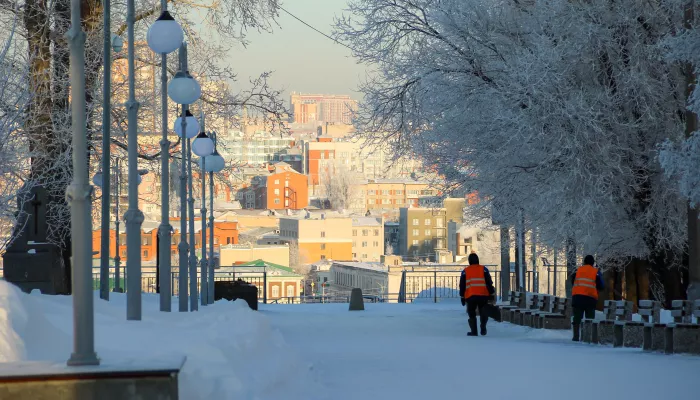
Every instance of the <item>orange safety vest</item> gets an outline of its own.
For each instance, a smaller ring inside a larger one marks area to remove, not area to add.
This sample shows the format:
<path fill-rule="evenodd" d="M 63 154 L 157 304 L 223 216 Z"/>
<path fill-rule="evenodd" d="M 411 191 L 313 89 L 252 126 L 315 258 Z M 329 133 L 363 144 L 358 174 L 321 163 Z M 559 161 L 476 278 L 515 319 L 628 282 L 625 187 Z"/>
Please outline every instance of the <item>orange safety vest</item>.
<path fill-rule="evenodd" d="M 464 269 L 465 275 L 466 287 L 464 297 L 466 300 L 472 296 L 490 296 L 484 275 L 484 267 L 481 265 L 470 265 Z"/>
<path fill-rule="evenodd" d="M 596 284 L 598 269 L 589 265 L 584 265 L 579 267 L 576 273 L 576 276 L 572 290 L 572 295 L 582 295 L 598 299 L 598 292 Z"/>

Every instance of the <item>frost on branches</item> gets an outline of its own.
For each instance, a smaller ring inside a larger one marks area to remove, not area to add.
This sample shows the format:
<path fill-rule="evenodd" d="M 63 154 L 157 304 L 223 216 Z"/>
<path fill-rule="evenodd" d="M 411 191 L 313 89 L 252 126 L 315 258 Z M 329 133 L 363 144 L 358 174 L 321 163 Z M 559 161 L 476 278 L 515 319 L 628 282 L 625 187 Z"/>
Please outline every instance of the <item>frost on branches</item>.
<path fill-rule="evenodd" d="M 359 121 L 363 132 L 387 132 L 367 136 L 392 144 L 399 152 L 412 153 L 435 167 L 451 183 L 465 192 L 477 191 L 482 198 L 481 211 L 485 217 L 492 201 L 500 203 L 505 220 L 514 223 L 519 209 L 523 210 L 529 226 L 536 225 L 540 241 L 560 246 L 569 234 L 584 248 L 598 254 L 601 261 L 681 252 L 685 242 L 685 207 L 676 187 L 665 178 L 657 157 L 657 147 L 667 139 L 677 140 L 683 136 L 683 81 L 680 67 L 664 58 L 659 42 L 681 21 L 682 9 L 673 1 L 641 2 L 637 0 L 572 2 L 563 0 L 532 2 L 480 0 L 350 0 L 349 15 L 336 22 L 336 36 L 352 47 L 357 58 L 373 67 L 377 73 L 364 84 L 365 102 L 361 105 Z"/>

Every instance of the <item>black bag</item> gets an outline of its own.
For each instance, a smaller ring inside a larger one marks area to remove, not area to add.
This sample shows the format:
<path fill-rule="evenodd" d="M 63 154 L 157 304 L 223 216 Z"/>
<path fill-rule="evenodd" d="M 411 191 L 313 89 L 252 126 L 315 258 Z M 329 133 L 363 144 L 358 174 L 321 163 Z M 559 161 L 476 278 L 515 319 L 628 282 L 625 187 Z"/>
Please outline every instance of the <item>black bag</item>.
<path fill-rule="evenodd" d="M 487 304 L 483 309 L 484 311 L 489 317 L 497 322 L 502 322 L 501 313 L 501 311 L 499 307 L 495 305 L 489 304 Z"/>

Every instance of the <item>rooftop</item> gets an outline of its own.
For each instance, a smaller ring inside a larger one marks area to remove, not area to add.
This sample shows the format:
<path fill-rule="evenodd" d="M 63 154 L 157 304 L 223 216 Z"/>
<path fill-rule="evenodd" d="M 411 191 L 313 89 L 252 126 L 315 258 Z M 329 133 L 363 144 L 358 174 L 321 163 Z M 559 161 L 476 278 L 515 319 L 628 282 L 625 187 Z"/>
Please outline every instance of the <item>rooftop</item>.
<path fill-rule="evenodd" d="M 354 226 L 378 226 L 378 227 L 382 226 L 382 220 L 381 218 L 369 217 L 353 217 L 352 224 Z"/>
<path fill-rule="evenodd" d="M 349 262 L 343 261 L 339 262 L 337 261 L 333 263 L 336 265 L 353 268 L 369 270 L 377 272 L 388 272 L 388 267 L 384 264 L 380 262 Z"/>

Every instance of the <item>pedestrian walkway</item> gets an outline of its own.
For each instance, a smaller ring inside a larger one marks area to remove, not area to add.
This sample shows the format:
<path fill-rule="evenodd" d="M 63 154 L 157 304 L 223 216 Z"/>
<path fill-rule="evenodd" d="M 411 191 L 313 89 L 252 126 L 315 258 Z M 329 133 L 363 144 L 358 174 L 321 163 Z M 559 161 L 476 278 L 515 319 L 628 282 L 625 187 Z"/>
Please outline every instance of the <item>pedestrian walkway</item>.
<path fill-rule="evenodd" d="M 448 399 L 467 398 L 533 400 L 552 399 L 589 400 L 650 399 L 691 399 L 697 397 L 697 373 L 700 369 L 700 357 L 681 355 L 666 356 L 662 354 L 644 353 L 637 349 L 618 349 L 570 342 L 570 331 L 537 330 L 505 323 L 490 322 L 487 337 L 467 337 L 467 315 L 457 300 L 439 303 L 389 304 L 365 304 L 366 311 L 349 312 L 346 304 L 263 305 L 260 312 L 268 316 L 273 327 L 278 328 L 289 345 L 297 350 L 305 361 L 311 364 L 325 393 L 309 393 L 309 399 Z"/>

